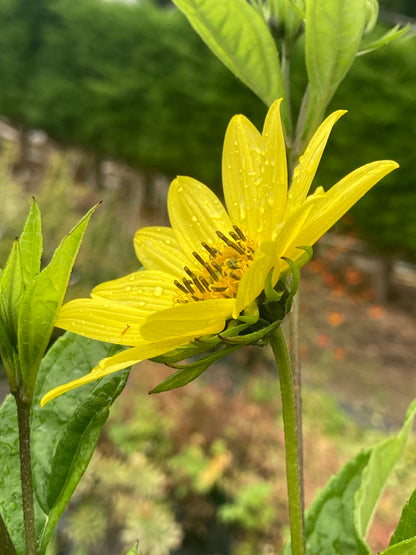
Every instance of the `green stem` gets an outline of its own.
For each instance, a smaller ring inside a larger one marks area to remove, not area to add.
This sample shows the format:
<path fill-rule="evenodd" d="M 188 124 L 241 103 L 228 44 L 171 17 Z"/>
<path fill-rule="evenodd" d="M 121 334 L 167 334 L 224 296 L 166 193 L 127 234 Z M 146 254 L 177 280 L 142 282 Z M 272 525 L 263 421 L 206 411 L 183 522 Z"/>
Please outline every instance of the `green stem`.
<path fill-rule="evenodd" d="M 290 357 L 285 338 L 281 327 L 278 327 L 272 334 L 270 343 L 274 354 L 279 374 L 282 402 L 284 430 L 285 436 L 286 464 L 289 508 L 291 541 L 292 555 L 305 555 L 304 517 L 302 503 L 302 478 L 300 473 L 299 460 L 299 449 L 295 400 Z"/>
<path fill-rule="evenodd" d="M 23 516 L 25 532 L 26 548 L 26 555 L 36 555 L 36 535 L 34 510 L 33 489 L 31 456 L 30 433 L 30 411 L 31 403 L 22 399 L 22 392 L 20 391 L 15 394 L 15 398 L 17 409 L 19 433 L 20 463 L 22 490 Z"/>

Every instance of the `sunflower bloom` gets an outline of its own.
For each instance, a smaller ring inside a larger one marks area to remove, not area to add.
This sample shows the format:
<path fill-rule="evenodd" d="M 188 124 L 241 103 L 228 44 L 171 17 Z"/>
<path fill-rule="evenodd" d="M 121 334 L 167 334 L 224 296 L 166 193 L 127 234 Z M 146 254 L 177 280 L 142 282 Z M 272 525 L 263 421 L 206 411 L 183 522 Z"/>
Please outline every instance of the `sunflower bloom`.
<path fill-rule="evenodd" d="M 222 169 L 224 197 L 227 210 L 210 189 L 193 178 L 180 176 L 171 183 L 168 198 L 168 209 L 171 227 L 149 227 L 137 231 L 134 242 L 137 255 L 145 269 L 99 285 L 92 291 L 91 298 L 73 300 L 63 306 L 56 323 L 58 327 L 98 340 L 124 345 L 131 348 L 101 361 L 88 375 L 52 390 L 42 400 L 43 404 L 66 391 L 147 359 L 161 355 L 203 336 L 220 333 L 231 319 L 243 319 L 264 289 L 266 279 L 270 274 L 273 288 L 281 275 L 289 271 L 288 258 L 300 267 L 305 246 L 311 246 L 371 188 L 382 178 L 398 166 L 394 161 L 377 161 L 358 168 L 342 179 L 326 192 L 319 186 L 313 194 L 308 194 L 332 127 L 345 111 L 336 111 L 323 122 L 312 138 L 294 171 L 292 182 L 289 189 L 285 144 L 278 100 L 269 108 L 261 134 L 243 115 L 234 116 L 229 123 L 224 140 Z"/>

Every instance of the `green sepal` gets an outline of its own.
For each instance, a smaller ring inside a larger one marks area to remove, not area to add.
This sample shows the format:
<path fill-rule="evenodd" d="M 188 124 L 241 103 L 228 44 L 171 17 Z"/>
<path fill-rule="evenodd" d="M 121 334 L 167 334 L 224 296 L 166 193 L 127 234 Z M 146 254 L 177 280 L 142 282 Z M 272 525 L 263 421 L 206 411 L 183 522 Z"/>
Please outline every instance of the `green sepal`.
<path fill-rule="evenodd" d="M 262 346 L 269 341 L 264 342 L 263 340 L 276 328 L 282 324 L 282 320 L 278 320 L 273 323 L 257 330 L 246 334 L 238 335 L 234 337 L 227 336 L 222 333 L 218 335 L 222 340 L 228 344 L 241 346 L 246 345 L 257 345 Z"/>
<path fill-rule="evenodd" d="M 181 366 L 178 371 L 162 382 L 150 391 L 150 394 L 158 393 L 184 386 L 197 378 L 212 364 L 218 360 L 231 353 L 239 347 L 239 345 L 224 345 L 222 348 L 212 353 L 205 357 L 203 357 L 194 362 Z"/>
<path fill-rule="evenodd" d="M 18 348 L 20 368 L 24 385 L 24 392 L 27 399 L 32 397 L 39 366 L 53 330 L 55 320 L 65 294 L 73 264 L 79 249 L 87 224 L 97 205 L 88 212 L 63 240 L 56 250 L 51 261 L 30 283 L 24 293 L 21 303 L 18 327 Z"/>
<path fill-rule="evenodd" d="M 357 53 L 357 57 L 363 55 L 378 49 L 388 44 L 394 40 L 399 38 L 407 33 L 410 28 L 410 24 L 405 25 L 407 26 L 402 27 L 398 24 L 377 39 L 370 42 L 364 42 L 360 45 L 360 49 Z"/>

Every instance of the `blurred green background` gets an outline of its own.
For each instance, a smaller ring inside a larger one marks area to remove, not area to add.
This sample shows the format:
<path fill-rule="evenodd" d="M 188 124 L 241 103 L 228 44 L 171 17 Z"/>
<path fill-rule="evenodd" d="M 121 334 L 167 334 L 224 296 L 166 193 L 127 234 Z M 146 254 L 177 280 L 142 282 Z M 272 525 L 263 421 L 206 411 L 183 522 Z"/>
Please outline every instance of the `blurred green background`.
<path fill-rule="evenodd" d="M 21 228 L 33 194 L 40 202 L 46 239 L 43 260 L 48 261 L 59 239 L 93 203 L 104 201 L 90 225 L 72 277 L 69 296 L 87 295 L 96 283 L 119 276 L 138 267 L 131 242 L 135 231 L 144 225 L 167 224 L 165 202 L 169 180 L 177 174 L 192 175 L 220 193 L 222 140 L 230 116 L 242 112 L 260 127 L 267 108 L 220 64 L 170 2 L 125 2 L 94 0 L 2 0 L 0 7 L 0 265 L 4 263 L 12 241 Z M 416 111 L 416 42 L 414 35 L 415 3 L 411 0 L 384 0 L 378 33 L 398 20 L 413 23 L 408 37 L 358 59 L 330 106 L 349 110 L 333 131 L 315 182 L 328 187 L 354 168 L 377 159 L 396 159 L 401 167 L 372 190 L 339 225 L 340 243 L 325 243 L 315 264 L 306 269 L 303 287 L 303 352 L 307 361 L 305 412 L 307 498 L 361 446 L 399 424 L 412 393 L 407 385 L 414 369 L 414 283 L 395 290 L 395 304 L 380 306 L 390 295 L 389 272 L 397 261 L 416 262 L 416 168 L 414 151 Z M 247 350 L 229 360 L 227 369 L 216 369 L 206 383 L 150 399 L 145 393 L 165 372 L 151 363 L 137 374 L 118 403 L 100 445 L 100 449 L 62 525 L 52 554 L 120 554 L 140 536 L 142 554 L 272 555 L 282 544 L 287 524 L 281 427 L 279 405 L 267 353 Z M 416 449 L 413 444 L 376 521 L 371 540 L 375 550 L 384 548 L 406 493 L 405 484 L 415 482 L 410 470 L 416 459 Z M 299 105 L 306 81 L 301 54 L 295 58 L 292 88 L 295 106 Z M 352 249 L 375 262 L 369 278 L 344 253 Z M 231 379 L 229 369 L 249 368 Z M 385 282 L 376 286 L 380 274 Z"/>

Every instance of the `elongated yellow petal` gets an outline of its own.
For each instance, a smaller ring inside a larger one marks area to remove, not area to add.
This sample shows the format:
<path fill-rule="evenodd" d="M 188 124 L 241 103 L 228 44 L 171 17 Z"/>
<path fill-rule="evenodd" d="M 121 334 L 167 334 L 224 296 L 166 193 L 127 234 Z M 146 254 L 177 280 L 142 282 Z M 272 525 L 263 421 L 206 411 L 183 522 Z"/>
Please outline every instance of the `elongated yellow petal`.
<path fill-rule="evenodd" d="M 206 252 L 201 243 L 205 242 L 212 246 L 223 245 L 216 232 L 217 230 L 227 235 L 232 228 L 232 224 L 229 217 L 220 201 L 210 189 L 198 181 L 189 177 L 179 176 L 171 183 L 168 199 L 168 208 L 170 220 L 178 242 L 188 258 L 194 260 L 193 254 L 194 250 L 205 257 Z"/>
<path fill-rule="evenodd" d="M 174 304 L 173 300 L 178 291 L 173 282 L 175 277 L 161 271 L 154 271 L 150 270 L 135 272 L 114 280 L 102 283 L 94 288 L 90 295 L 94 298 L 100 298 L 122 303 L 126 304 L 132 307 L 145 309 L 146 313 L 161 309 L 168 308 Z"/>
<path fill-rule="evenodd" d="M 185 344 L 189 341 L 185 337 L 178 340 L 173 340 L 154 343 L 145 343 L 104 359 L 88 374 L 82 377 L 57 387 L 48 392 L 41 400 L 41 407 L 53 399 L 73 389 L 101 378 L 142 361 L 162 354 Z"/>
<path fill-rule="evenodd" d="M 297 244 L 293 246 L 308 245 L 312 245 L 329 229 L 370 189 L 381 179 L 386 175 L 398 167 L 398 163 L 391 161 L 379 161 L 368 164 L 357 169 L 346 176 L 330 189 L 325 195 L 324 199 L 318 202 L 313 208 L 303 228 L 297 238 Z"/>
<path fill-rule="evenodd" d="M 259 207 L 264 201 L 264 195 L 270 196 L 271 184 L 266 185 L 263 176 L 264 166 L 263 162 L 264 154 L 264 142 L 260 133 L 248 119 L 241 115 L 232 117 L 227 129 L 224 141 L 222 165 L 222 171 L 224 195 L 228 211 L 233 222 L 237 225 L 255 241 L 264 225 L 264 218 L 271 215 L 259 214 Z"/>
<path fill-rule="evenodd" d="M 299 204 L 303 202 L 307 195 L 317 170 L 331 131 L 336 121 L 347 111 L 343 110 L 338 110 L 326 118 L 315 133 L 309 143 L 303 155 L 300 157 L 299 162 L 294 171 L 292 182 L 288 197 L 288 203 L 287 216 L 294 211 Z"/>
<path fill-rule="evenodd" d="M 141 333 L 146 340 L 153 341 L 184 336 L 198 337 L 208 334 L 213 334 L 222 331 L 225 325 L 225 321 L 232 315 L 235 303 L 235 299 L 224 299 L 217 299 L 179 304 L 171 308 L 151 314 L 146 320 L 141 329 Z"/>
<path fill-rule="evenodd" d="M 60 328 L 88 337 L 102 341 L 124 345 L 134 346 L 142 341 L 140 328 L 149 312 L 144 309 L 147 307 L 133 308 L 123 304 L 101 299 L 77 299 L 67 303 L 62 307 L 55 325 Z"/>
<path fill-rule="evenodd" d="M 177 277 L 182 272 L 185 265 L 191 265 L 193 261 L 188 260 L 178 243 L 172 229 L 167 227 L 147 227 L 137 231 L 134 240 L 134 245 L 138 259 L 145 266 L 146 270 L 160 270 Z"/>
<path fill-rule="evenodd" d="M 269 197 L 266 196 L 265 211 L 271 211 L 271 228 L 266 231 L 266 236 L 271 236 L 271 232 L 282 219 L 286 209 L 288 185 L 286 149 L 283 129 L 280 114 L 280 106 L 283 99 L 279 99 L 272 104 L 269 109 L 266 117 L 263 129 L 263 135 L 265 143 L 264 166 L 264 180 L 271 185 Z"/>

